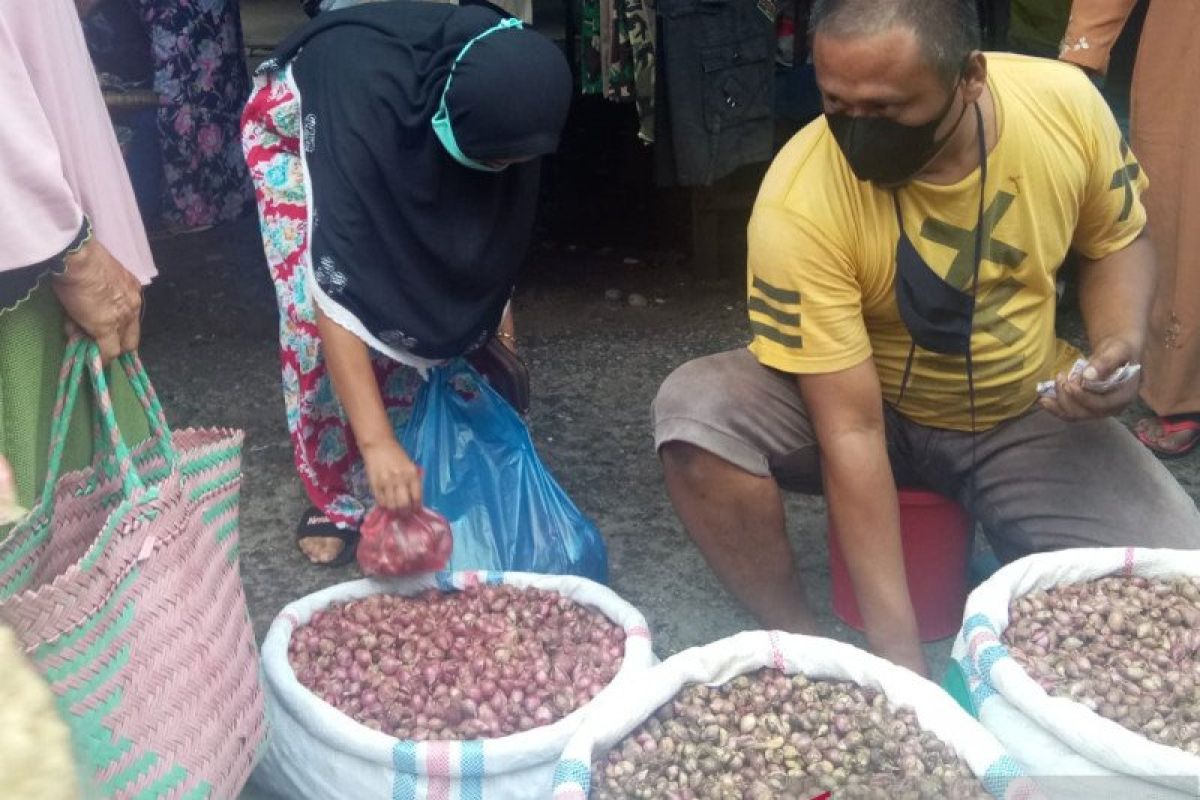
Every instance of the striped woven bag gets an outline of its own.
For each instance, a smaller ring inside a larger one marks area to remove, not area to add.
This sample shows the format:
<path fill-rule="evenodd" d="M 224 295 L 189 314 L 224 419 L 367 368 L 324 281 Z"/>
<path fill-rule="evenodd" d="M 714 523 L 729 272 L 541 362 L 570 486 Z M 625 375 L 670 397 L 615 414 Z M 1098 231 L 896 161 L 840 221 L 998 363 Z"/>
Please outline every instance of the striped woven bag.
<path fill-rule="evenodd" d="M 265 734 L 258 656 L 238 568 L 238 518 L 242 433 L 230 430 L 168 430 L 161 406 L 136 355 L 122 356 L 122 365 L 149 418 L 152 437 L 131 452 L 119 432 L 97 347 L 88 340 L 69 343 L 58 388 L 46 486 L 37 505 L 0 546 L 0 620 L 13 628 L 32 661 L 54 690 L 59 709 L 70 726 L 80 775 L 89 783 L 84 796 L 146 799 L 175 798 L 227 800 L 238 795 L 256 761 Z M 89 469 L 60 476 L 66 428 L 87 372 L 96 402 L 96 454 Z"/>

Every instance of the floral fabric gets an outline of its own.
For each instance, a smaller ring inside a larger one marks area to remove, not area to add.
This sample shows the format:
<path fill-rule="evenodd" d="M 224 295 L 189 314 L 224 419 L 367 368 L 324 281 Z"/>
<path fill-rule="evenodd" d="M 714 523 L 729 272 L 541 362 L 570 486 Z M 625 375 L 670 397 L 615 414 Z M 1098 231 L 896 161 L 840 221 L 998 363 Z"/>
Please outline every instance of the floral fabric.
<path fill-rule="evenodd" d="M 252 196 L 238 140 L 239 114 L 250 87 L 244 56 L 238 0 L 138 0 L 149 36 L 155 68 L 154 87 L 161 97 L 158 118 L 165 184 L 162 212 L 166 222 L 192 227 L 211 225 L 234 219 L 244 213 Z"/>
<path fill-rule="evenodd" d="M 308 238 L 309 205 L 300 154 L 299 100 L 278 74 L 260 76 L 243 116 L 243 146 L 257 198 L 265 253 L 279 303 L 283 388 L 288 428 L 292 439 L 297 469 L 312 502 L 339 526 L 356 528 L 370 502 L 370 493 L 360 455 L 344 411 L 335 394 L 324 360 L 316 320 L 316 306 L 305 281 L 310 268 Z M 372 352 L 374 370 L 393 429 L 399 434 L 410 417 L 415 395 L 423 382 L 419 371 Z"/>

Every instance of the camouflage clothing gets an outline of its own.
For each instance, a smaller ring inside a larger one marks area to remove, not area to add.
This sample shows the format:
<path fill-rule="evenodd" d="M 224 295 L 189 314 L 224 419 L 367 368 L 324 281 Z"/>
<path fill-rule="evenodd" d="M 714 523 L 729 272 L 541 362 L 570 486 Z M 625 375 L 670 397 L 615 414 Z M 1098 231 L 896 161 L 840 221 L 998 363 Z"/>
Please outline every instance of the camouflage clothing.
<path fill-rule="evenodd" d="M 599 94 L 614 102 L 636 102 L 640 120 L 639 137 L 647 143 L 653 142 L 654 122 L 655 40 L 655 19 L 654 0 L 583 0 L 581 29 L 583 45 L 581 57 L 581 81 L 583 94 Z"/>

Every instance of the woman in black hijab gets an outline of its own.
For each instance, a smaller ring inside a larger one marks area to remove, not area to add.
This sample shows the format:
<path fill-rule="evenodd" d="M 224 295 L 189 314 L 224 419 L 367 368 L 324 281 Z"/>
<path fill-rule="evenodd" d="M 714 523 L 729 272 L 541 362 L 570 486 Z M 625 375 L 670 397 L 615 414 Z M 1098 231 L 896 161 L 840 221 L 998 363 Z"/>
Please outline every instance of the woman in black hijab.
<path fill-rule="evenodd" d="M 319 564 L 348 562 L 361 516 L 373 504 L 396 510 L 420 507 L 421 476 L 397 440 L 425 367 L 478 350 L 502 331 L 502 319 L 530 238 L 539 186 L 539 157 L 555 151 L 569 105 L 572 79 L 561 51 L 545 37 L 486 8 L 403 1 L 370 4 L 322 14 L 287 40 L 259 70 L 255 90 L 243 118 L 244 149 L 256 185 L 266 253 L 280 303 L 284 393 L 298 470 L 313 505 L 296 532 L 307 555 Z"/>

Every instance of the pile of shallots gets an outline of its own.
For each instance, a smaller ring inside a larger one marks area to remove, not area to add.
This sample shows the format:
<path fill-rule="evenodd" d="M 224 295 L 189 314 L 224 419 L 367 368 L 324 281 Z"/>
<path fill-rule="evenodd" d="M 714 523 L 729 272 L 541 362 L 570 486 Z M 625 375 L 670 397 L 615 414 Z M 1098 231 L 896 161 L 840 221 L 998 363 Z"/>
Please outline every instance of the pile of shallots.
<path fill-rule="evenodd" d="M 1049 694 L 1072 699 L 1153 741 L 1200 755 L 1200 589 L 1199 579 L 1155 580 L 1137 576 L 1113 576 L 1089 582 L 1061 586 L 1020 597 L 1010 608 L 1010 624 L 1003 636 L 1015 658 Z"/>
<path fill-rule="evenodd" d="M 589 701 L 615 677 L 624 656 L 624 631 L 610 620 L 552 591 L 501 585 L 444 593 L 429 589 L 414 597 L 382 594 L 331 606 L 294 631 L 289 646 L 289 660 L 300 682 L 319 697 L 370 728 L 409 740 L 464 740 L 504 736 L 555 722 Z"/>
<path fill-rule="evenodd" d="M 593 765 L 593 800 L 644 798 L 680 800 L 805 800 L 829 790 L 836 800 L 847 798 L 971 798 L 991 797 L 953 750 L 920 727 L 912 710 L 891 707 L 880 692 L 847 682 L 789 676 L 774 670 L 762 670 L 716 687 L 697 685 L 687 687 Z"/>

